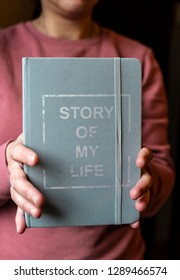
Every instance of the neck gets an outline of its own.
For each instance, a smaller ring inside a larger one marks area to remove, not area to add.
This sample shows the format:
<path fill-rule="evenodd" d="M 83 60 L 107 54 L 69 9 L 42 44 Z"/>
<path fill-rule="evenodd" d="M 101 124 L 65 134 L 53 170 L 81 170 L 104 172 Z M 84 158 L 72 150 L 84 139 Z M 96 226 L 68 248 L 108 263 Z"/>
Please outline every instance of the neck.
<path fill-rule="evenodd" d="M 100 27 L 89 17 L 84 19 L 76 20 L 71 20 L 71 21 L 64 18 L 60 18 L 60 17 L 50 19 L 49 17 L 44 14 L 41 14 L 39 18 L 35 19 L 33 22 L 34 27 L 41 32 L 51 37 L 58 38 L 62 38 L 66 39 L 77 40 L 91 38 L 98 36 L 100 32 Z"/>

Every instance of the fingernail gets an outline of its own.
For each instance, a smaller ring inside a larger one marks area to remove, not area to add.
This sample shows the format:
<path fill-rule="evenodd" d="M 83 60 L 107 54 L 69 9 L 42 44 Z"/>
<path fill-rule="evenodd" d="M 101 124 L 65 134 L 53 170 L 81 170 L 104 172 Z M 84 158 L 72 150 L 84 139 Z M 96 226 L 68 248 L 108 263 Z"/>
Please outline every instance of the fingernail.
<path fill-rule="evenodd" d="M 32 216 L 35 217 L 36 217 L 37 212 L 36 214 L 36 208 L 32 208 L 30 211 Z"/>
<path fill-rule="evenodd" d="M 32 164 L 34 162 L 35 158 L 35 157 L 34 153 L 30 152 L 29 154 L 28 152 L 28 159 Z"/>
<path fill-rule="evenodd" d="M 17 233 L 19 233 L 19 229 L 20 229 L 18 225 L 17 224 L 16 229 Z"/>

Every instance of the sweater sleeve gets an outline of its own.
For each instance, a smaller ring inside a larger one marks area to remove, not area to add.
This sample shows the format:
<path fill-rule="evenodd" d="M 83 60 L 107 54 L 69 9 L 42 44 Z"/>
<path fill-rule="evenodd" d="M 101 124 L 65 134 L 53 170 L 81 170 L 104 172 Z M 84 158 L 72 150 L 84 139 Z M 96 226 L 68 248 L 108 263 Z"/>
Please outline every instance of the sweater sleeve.
<path fill-rule="evenodd" d="M 8 170 L 6 164 L 5 156 L 5 152 L 7 144 L 6 142 L 5 144 L 1 145 L 0 148 L 0 206 L 1 206 L 7 202 L 10 198 L 10 188 L 9 175 Z"/>
<path fill-rule="evenodd" d="M 142 216 L 150 216 L 156 214 L 157 212 L 165 202 L 170 194 L 172 190 L 174 183 L 175 176 L 173 164 L 170 153 L 170 146 L 168 140 L 167 130 L 168 122 L 168 107 L 164 83 L 162 73 L 160 68 L 157 62 L 151 49 L 148 49 L 143 62 L 143 100 L 142 123 L 142 145 L 147 147 L 151 149 L 153 153 L 153 159 L 149 167 L 149 171 L 152 176 L 153 180 L 153 184 L 151 190 L 151 197 L 147 209 L 143 212 Z"/>

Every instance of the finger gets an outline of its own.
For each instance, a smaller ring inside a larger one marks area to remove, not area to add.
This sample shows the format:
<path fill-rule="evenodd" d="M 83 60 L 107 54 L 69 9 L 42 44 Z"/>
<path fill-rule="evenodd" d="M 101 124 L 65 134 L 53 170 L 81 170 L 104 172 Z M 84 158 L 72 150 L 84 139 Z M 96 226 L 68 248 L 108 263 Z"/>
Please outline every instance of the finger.
<path fill-rule="evenodd" d="M 42 207 L 44 203 L 45 200 L 43 194 L 28 181 L 23 169 L 20 167 L 18 163 L 14 163 L 11 167 L 12 168 L 12 172 L 10 174 L 10 178 L 11 188 L 13 189 L 27 200 L 32 203 L 37 207 Z M 12 167 L 13 165 L 13 169 Z"/>
<path fill-rule="evenodd" d="M 24 212 L 23 210 L 18 207 L 17 206 L 16 218 L 15 216 L 16 229 L 17 233 L 21 234 L 22 233 L 25 231 L 26 227 Z"/>
<path fill-rule="evenodd" d="M 146 208 L 149 202 L 150 198 L 150 191 L 147 192 L 141 197 L 136 201 L 135 206 L 138 212 L 141 212 L 145 211 Z"/>
<path fill-rule="evenodd" d="M 139 198 L 148 191 L 149 191 L 152 186 L 153 182 L 153 180 L 151 176 L 148 172 L 144 171 L 140 179 L 135 186 L 131 189 L 130 194 L 131 199 L 135 200 Z"/>
<path fill-rule="evenodd" d="M 14 188 L 11 187 L 10 189 L 11 195 L 12 200 L 16 203 L 17 206 L 21 208 L 24 212 L 26 212 L 35 218 L 39 218 L 40 217 L 42 213 L 42 209 L 34 206 L 34 204 L 25 199 L 25 198 L 15 191 Z"/>
<path fill-rule="evenodd" d="M 21 163 L 28 164 L 26 165 L 34 166 L 38 161 L 38 156 L 35 152 L 21 144 L 17 143 L 19 144 L 14 145 L 12 144 L 8 144 L 12 146 L 9 147 L 9 154 L 12 159 Z"/>
<path fill-rule="evenodd" d="M 23 143 L 23 133 L 22 133 L 17 137 L 17 141 L 21 143 Z"/>
<path fill-rule="evenodd" d="M 130 224 L 131 228 L 134 228 L 135 229 L 139 227 L 140 223 L 138 220 L 137 222 L 136 222 L 132 224 Z"/>
<path fill-rule="evenodd" d="M 141 169 L 144 168 L 149 165 L 149 164 L 153 158 L 153 154 L 151 150 L 146 147 L 143 147 L 140 151 L 137 158 L 136 163 L 137 167 Z"/>

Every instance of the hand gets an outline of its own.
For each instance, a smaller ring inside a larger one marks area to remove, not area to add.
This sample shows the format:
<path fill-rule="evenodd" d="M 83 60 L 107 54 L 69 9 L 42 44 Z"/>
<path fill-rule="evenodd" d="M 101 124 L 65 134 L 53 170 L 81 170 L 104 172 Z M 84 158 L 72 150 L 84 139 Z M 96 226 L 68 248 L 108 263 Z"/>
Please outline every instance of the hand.
<path fill-rule="evenodd" d="M 17 210 L 16 217 L 15 222 L 16 220 L 16 229 L 18 233 L 22 233 L 25 231 L 26 227 L 24 215 L 24 211 L 31 215 L 35 218 L 39 218 L 42 213 L 42 207 L 45 200 L 43 195 L 29 182 L 23 169 L 23 164 L 31 166 L 35 166 L 38 161 L 38 155 L 33 151 L 23 145 L 22 138 L 22 133 L 16 140 L 9 143 L 6 150 L 6 157 L 8 169 L 10 176 L 10 182 L 11 186 L 10 189 L 11 197 L 18 207 Z"/>
<path fill-rule="evenodd" d="M 131 199 L 136 200 L 137 200 L 135 204 L 136 209 L 140 212 L 144 211 L 146 208 L 150 199 L 150 191 L 153 181 L 152 177 L 149 173 L 148 171 L 148 167 L 153 157 L 152 152 L 147 148 L 145 147 L 140 150 L 136 162 L 137 167 L 141 169 L 142 171 L 141 177 L 140 179 L 135 186 L 131 189 L 130 194 Z M 136 228 L 139 226 L 139 221 L 131 225 L 131 227 Z"/>

